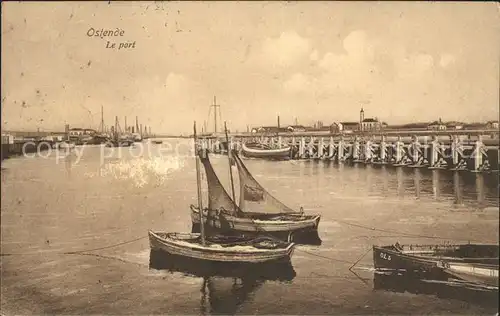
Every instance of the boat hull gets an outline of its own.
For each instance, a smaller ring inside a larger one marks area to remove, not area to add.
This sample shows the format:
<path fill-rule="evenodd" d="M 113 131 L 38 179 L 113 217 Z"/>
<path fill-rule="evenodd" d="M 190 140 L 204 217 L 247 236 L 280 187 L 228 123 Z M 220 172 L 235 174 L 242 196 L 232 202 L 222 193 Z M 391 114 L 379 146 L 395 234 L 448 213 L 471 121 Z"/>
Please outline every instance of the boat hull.
<path fill-rule="evenodd" d="M 219 262 L 263 263 L 268 262 L 277 262 L 290 261 L 292 255 L 294 250 L 294 244 L 290 242 L 286 248 L 272 249 L 262 249 L 251 246 L 231 246 L 223 247 L 215 245 L 211 246 L 203 246 L 193 241 L 201 235 L 197 234 L 181 234 L 158 232 L 149 231 L 149 236 L 150 246 L 152 250 L 165 252 L 169 254 L 184 257 L 206 261 Z"/>
<path fill-rule="evenodd" d="M 428 278 L 454 278 L 473 283 L 498 287 L 498 246 L 494 245 L 452 245 L 434 246 L 430 245 L 418 246 L 411 250 L 399 250 L 392 246 L 381 247 L 377 246 L 373 246 L 373 256 L 374 268 L 380 271 L 403 272 L 407 274 L 417 274 L 421 276 L 425 275 Z"/>
<path fill-rule="evenodd" d="M 473 283 L 482 284 L 498 288 L 499 284 L 498 265 L 486 265 L 466 263 L 447 263 L 444 268 L 444 272 L 450 275 L 451 277 Z"/>
<path fill-rule="evenodd" d="M 277 160 L 286 160 L 290 158 L 290 147 L 288 147 L 277 149 L 268 149 L 254 148 L 248 147 L 244 144 L 242 144 L 242 153 L 245 157 L 250 158 L 257 158 Z"/>
<path fill-rule="evenodd" d="M 307 216 L 301 220 L 274 220 L 270 219 L 266 220 L 261 220 L 253 218 L 242 218 L 229 215 L 226 214 L 212 217 L 207 222 L 207 215 L 205 213 L 203 219 L 205 224 L 220 229 L 227 229 L 242 232 L 269 232 L 267 233 L 280 232 L 313 231 L 317 231 L 321 217 L 320 215 L 315 215 Z M 199 215 L 199 210 L 192 206 L 191 209 L 191 216 L 193 224 L 200 224 Z"/>
<path fill-rule="evenodd" d="M 380 270 L 396 271 L 410 273 L 438 273 L 442 271 L 437 266 L 437 260 L 430 260 L 419 258 L 415 258 L 414 256 L 403 254 L 394 250 L 383 248 L 384 247 L 373 246 L 373 260 L 375 269 Z"/>

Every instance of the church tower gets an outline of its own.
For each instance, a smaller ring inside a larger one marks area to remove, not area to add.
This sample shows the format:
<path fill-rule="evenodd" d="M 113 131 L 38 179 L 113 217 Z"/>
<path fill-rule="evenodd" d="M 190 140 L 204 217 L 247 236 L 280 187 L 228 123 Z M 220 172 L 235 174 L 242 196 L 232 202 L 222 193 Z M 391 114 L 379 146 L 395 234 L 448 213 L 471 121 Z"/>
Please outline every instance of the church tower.
<path fill-rule="evenodd" d="M 363 106 L 360 111 L 359 122 L 359 128 L 361 131 L 363 126 L 362 122 L 364 121 L 364 111 Z"/>

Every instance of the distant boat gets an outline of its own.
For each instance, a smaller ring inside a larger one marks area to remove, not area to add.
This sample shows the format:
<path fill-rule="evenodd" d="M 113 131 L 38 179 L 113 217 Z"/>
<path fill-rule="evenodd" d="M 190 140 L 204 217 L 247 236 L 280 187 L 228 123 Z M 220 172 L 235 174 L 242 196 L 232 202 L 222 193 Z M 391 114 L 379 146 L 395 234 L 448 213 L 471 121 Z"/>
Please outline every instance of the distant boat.
<path fill-rule="evenodd" d="M 135 142 L 141 142 L 143 140 L 140 134 L 138 133 L 134 133 L 133 132 L 132 137 Z"/>
<path fill-rule="evenodd" d="M 205 230 L 205 224 L 200 221 L 200 228 L 201 233 L 184 233 L 149 231 L 149 238 L 151 250 L 162 251 L 168 254 L 197 260 L 202 263 L 225 262 L 244 263 L 289 262 L 294 250 L 294 243 L 280 241 L 267 237 L 229 236 L 221 236 L 209 229 Z M 196 160 L 196 167 L 198 198 L 198 208 L 202 210 L 201 182 L 198 147 L 196 136 L 196 124 L 194 129 Z M 218 208 L 212 199 L 208 208 Z"/>
<path fill-rule="evenodd" d="M 131 134 L 124 133 L 120 133 L 119 130 L 119 125 L 118 118 L 116 115 L 115 120 L 115 125 L 112 129 L 111 136 L 105 143 L 106 147 L 129 147 L 133 145 L 134 141 L 130 135 Z"/>
<path fill-rule="evenodd" d="M 135 142 L 128 140 L 109 140 L 105 143 L 106 145 L 106 147 L 129 147 Z"/>
<path fill-rule="evenodd" d="M 385 246 L 373 246 L 373 256 L 374 266 L 376 270 L 397 271 L 411 273 L 437 275 L 445 275 L 467 281 L 472 281 L 476 283 L 489 285 L 498 286 L 499 249 L 499 245 L 478 244 L 438 245 L 399 245 L 397 242 L 395 245 Z"/>
<path fill-rule="evenodd" d="M 250 158 L 260 158 L 276 160 L 285 160 L 290 158 L 291 147 L 287 146 L 282 148 L 273 148 L 268 145 L 255 142 L 250 143 L 242 143 L 242 152 L 243 156 Z"/>
<path fill-rule="evenodd" d="M 163 141 L 158 139 L 154 139 L 153 141 L 152 139 L 152 143 L 157 144 L 162 144 L 163 142 Z"/>
<path fill-rule="evenodd" d="M 469 282 L 475 284 L 483 284 L 487 286 L 494 287 L 498 288 L 499 284 L 499 268 L 498 264 L 465 263 L 459 262 L 447 262 L 445 261 L 440 263 L 438 266 L 442 267 L 444 272 L 453 277 L 457 279 Z"/>

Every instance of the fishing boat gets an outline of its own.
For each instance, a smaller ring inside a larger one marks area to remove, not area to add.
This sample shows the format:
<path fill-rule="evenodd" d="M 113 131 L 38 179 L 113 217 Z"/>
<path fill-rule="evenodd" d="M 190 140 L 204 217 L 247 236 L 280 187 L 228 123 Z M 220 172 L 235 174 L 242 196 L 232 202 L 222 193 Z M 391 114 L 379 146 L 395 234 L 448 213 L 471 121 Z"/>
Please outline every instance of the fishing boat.
<path fill-rule="evenodd" d="M 112 136 L 105 144 L 106 147 L 130 147 L 134 142 L 129 136 L 125 134 L 120 132 L 120 128 L 118 120 L 118 116 L 115 119 L 115 126 L 111 128 L 111 132 Z"/>
<path fill-rule="evenodd" d="M 290 158 L 291 147 L 287 146 L 282 148 L 273 148 L 268 145 L 256 142 L 249 143 L 242 143 L 242 153 L 244 157 L 251 158 L 260 158 L 274 160 L 286 160 Z"/>
<path fill-rule="evenodd" d="M 203 210 L 203 220 L 206 225 L 219 230 L 222 234 L 271 235 L 284 240 L 289 240 L 295 236 L 297 241 L 302 237 L 304 243 L 316 243 L 320 242 L 317 232 L 321 216 L 304 214 L 303 209 L 296 211 L 287 206 L 273 196 L 260 185 L 251 174 L 235 150 L 231 150 L 228 159 L 234 162 L 237 167 L 239 176 L 240 194 L 239 207 L 235 202 L 235 196 L 232 175 L 232 168 L 230 168 L 231 186 L 233 198 L 228 195 L 221 183 L 214 170 L 207 154 L 203 154 L 200 158 L 205 169 L 208 186 L 209 198 L 208 208 Z M 191 216 L 193 224 L 193 231 L 197 231 L 197 227 L 200 223 L 200 209 L 191 204 Z"/>
<path fill-rule="evenodd" d="M 451 275 L 464 279 L 468 274 L 470 279 L 484 280 L 495 277 L 498 278 L 499 252 L 499 246 L 486 244 L 454 244 L 432 245 L 401 245 L 397 242 L 395 245 L 385 246 L 373 246 L 373 256 L 374 266 L 376 270 L 397 271 L 409 273 L 440 275 Z"/>
<path fill-rule="evenodd" d="M 290 261 L 292 255 L 294 250 L 295 243 L 285 242 L 268 237 L 260 237 L 256 238 L 245 236 L 221 236 L 209 228 L 205 230 L 204 222 L 200 221 L 201 233 L 175 233 L 169 232 L 149 231 L 149 236 L 150 246 L 152 250 L 164 252 L 168 254 L 194 259 L 203 263 L 214 262 L 257 263 Z M 197 184 L 198 194 L 198 208 L 203 210 L 202 203 L 201 183 L 200 168 L 200 155 L 198 151 L 198 147 L 196 135 L 196 125 L 195 123 L 194 130 L 196 161 Z M 209 206 L 215 209 L 222 205 L 220 200 L 211 198 Z M 222 188 L 221 196 L 227 196 L 227 192 Z"/>

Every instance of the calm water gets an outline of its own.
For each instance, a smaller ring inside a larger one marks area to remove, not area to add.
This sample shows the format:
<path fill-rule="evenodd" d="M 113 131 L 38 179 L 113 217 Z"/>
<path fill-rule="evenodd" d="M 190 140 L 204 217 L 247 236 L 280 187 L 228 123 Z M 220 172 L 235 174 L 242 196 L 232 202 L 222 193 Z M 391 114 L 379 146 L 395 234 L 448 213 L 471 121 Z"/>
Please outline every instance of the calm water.
<path fill-rule="evenodd" d="M 323 242 L 322 246 L 298 246 L 293 258 L 295 278 L 289 282 L 241 280 L 235 287 L 232 279 L 217 278 L 205 279 L 149 267 L 149 246 L 146 230 L 191 231 L 188 205 L 196 202 L 196 181 L 193 158 L 188 156 L 190 143 L 181 141 L 180 156 L 168 151 L 159 157 L 159 145 L 146 145 L 150 151 L 135 159 L 125 148 L 120 156 L 115 148 L 86 147 L 80 159 L 75 155 L 64 157 L 53 152 L 46 158 L 16 158 L 2 162 L 1 212 L 2 254 L 1 260 L 2 288 L 1 310 L 7 314 L 218 314 L 334 314 L 496 314 L 496 303 L 484 300 L 480 303 L 459 297 L 446 287 L 437 292 L 438 285 L 426 284 L 402 289 L 399 280 L 392 285 L 381 285 L 380 278 L 374 279 L 371 249 L 372 244 L 413 243 L 439 243 L 443 241 L 474 241 L 488 243 L 498 243 L 498 175 L 459 174 L 445 171 L 366 166 L 340 166 L 323 162 L 303 161 L 276 162 L 244 160 L 260 183 L 287 205 L 322 214 L 319 233 Z M 222 156 L 211 159 L 224 185 L 229 183 L 227 157 Z M 63 252 L 90 250 L 77 256 Z M 351 272 L 348 268 L 360 259 Z M 138 156 L 139 149 L 131 149 Z M 108 157 L 101 161 L 102 153 Z"/>

